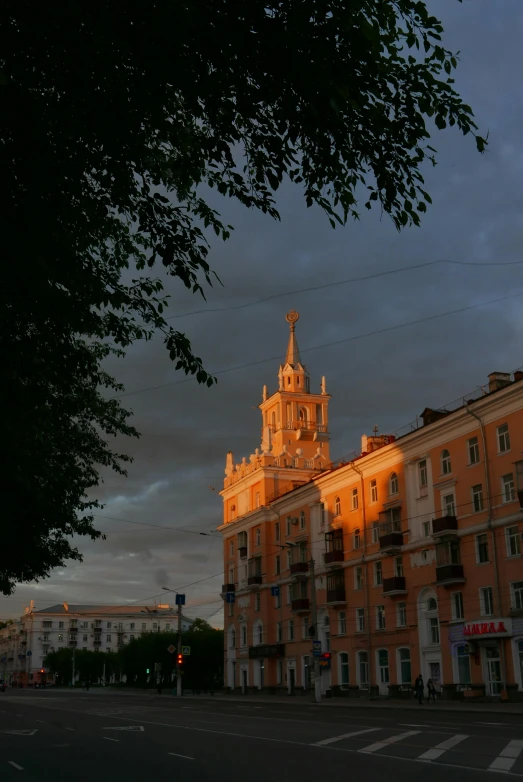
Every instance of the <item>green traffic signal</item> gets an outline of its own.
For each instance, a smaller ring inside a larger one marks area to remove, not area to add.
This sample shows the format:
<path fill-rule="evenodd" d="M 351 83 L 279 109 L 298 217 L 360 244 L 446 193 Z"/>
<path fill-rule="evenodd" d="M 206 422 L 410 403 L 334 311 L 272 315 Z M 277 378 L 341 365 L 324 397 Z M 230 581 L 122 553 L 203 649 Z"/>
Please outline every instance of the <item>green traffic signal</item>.
<path fill-rule="evenodd" d="M 150 669 L 148 667 L 146 670 L 146 674 L 149 674 L 150 673 Z"/>

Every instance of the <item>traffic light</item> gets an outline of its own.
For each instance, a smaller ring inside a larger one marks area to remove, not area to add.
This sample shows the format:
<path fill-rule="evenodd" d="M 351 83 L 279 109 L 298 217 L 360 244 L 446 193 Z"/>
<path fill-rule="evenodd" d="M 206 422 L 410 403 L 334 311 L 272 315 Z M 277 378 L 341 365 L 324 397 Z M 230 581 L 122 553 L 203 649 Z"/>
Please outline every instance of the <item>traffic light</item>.
<path fill-rule="evenodd" d="M 177 666 L 182 666 L 183 664 L 183 654 L 179 653 L 177 655 Z"/>
<path fill-rule="evenodd" d="M 40 670 L 41 675 L 42 674 L 44 673 L 44 669 L 42 667 Z"/>
<path fill-rule="evenodd" d="M 150 668 L 146 668 L 146 674 L 150 674 Z"/>

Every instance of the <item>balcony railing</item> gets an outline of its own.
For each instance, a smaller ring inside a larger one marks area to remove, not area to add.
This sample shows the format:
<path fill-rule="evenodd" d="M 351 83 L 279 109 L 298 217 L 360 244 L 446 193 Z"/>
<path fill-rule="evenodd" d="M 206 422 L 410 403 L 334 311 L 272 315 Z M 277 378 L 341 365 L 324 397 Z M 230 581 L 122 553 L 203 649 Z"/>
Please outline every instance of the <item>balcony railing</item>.
<path fill-rule="evenodd" d="M 240 559 L 243 559 L 247 558 L 247 548 L 246 546 L 244 547 L 240 547 L 238 548 L 239 554 Z"/>
<path fill-rule="evenodd" d="M 77 633 L 79 628 L 75 626 L 71 626 L 69 629 L 69 632 L 75 634 L 73 633 Z"/>
<path fill-rule="evenodd" d="M 249 575 L 247 581 L 248 585 L 261 585 L 262 583 L 262 575 L 251 575 L 250 577 Z"/>
<path fill-rule="evenodd" d="M 401 594 L 406 593 L 406 581 L 404 576 L 394 576 L 383 580 L 383 594 L 388 595 Z"/>
<path fill-rule="evenodd" d="M 397 550 L 401 548 L 403 544 L 403 536 L 402 532 L 394 531 L 381 535 L 379 539 L 380 551 L 388 551 Z"/>
<path fill-rule="evenodd" d="M 269 425 L 272 434 L 282 429 L 291 430 L 300 430 L 300 429 L 309 431 L 326 433 L 328 429 L 327 425 L 311 421 L 300 420 L 296 421 L 287 420 L 278 425 Z"/>
<path fill-rule="evenodd" d="M 69 643 L 69 647 L 76 647 L 78 642 L 75 640 L 70 640 Z"/>
<path fill-rule="evenodd" d="M 291 575 L 296 575 L 307 574 L 309 566 L 307 562 L 295 562 L 290 564 L 290 571 Z"/>
<path fill-rule="evenodd" d="M 327 589 L 327 604 L 336 603 L 346 603 L 346 594 L 344 585 L 340 585 L 331 589 Z"/>
<path fill-rule="evenodd" d="M 102 641 L 99 639 L 95 639 L 93 643 L 94 643 L 95 646 L 97 646 L 101 645 Z"/>
<path fill-rule="evenodd" d="M 309 612 L 310 603 L 309 598 L 305 598 L 301 598 L 293 599 L 291 602 L 291 610 L 294 612 Z"/>
<path fill-rule="evenodd" d="M 333 550 L 325 553 L 324 556 L 324 561 L 325 565 L 331 565 L 343 562 L 344 560 L 344 554 L 342 550 Z"/>
<path fill-rule="evenodd" d="M 447 515 L 440 518 L 433 519 L 432 523 L 433 533 L 434 536 L 439 536 L 449 534 L 457 534 L 458 526 L 457 518 L 451 515 Z"/>
<path fill-rule="evenodd" d="M 222 594 L 233 592 L 235 592 L 235 584 L 233 583 L 222 584 Z"/>
<path fill-rule="evenodd" d="M 440 565 L 436 567 L 436 580 L 438 584 L 443 585 L 457 583 L 461 583 L 465 581 L 464 574 L 464 569 L 462 564 L 448 564 L 444 565 Z"/>

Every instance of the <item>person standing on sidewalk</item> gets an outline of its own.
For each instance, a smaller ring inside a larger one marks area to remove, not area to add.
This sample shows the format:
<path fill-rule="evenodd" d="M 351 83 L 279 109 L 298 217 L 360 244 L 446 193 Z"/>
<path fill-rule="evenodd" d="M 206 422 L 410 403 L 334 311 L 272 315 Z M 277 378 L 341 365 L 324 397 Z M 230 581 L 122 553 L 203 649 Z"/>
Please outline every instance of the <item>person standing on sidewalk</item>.
<path fill-rule="evenodd" d="M 436 690 L 432 679 L 429 679 L 427 683 L 428 695 L 428 702 L 430 703 L 432 697 L 433 702 L 436 703 Z"/>
<path fill-rule="evenodd" d="M 414 689 L 416 696 L 417 694 L 419 704 L 423 704 L 424 690 L 424 685 L 421 673 L 420 673 L 415 682 Z"/>

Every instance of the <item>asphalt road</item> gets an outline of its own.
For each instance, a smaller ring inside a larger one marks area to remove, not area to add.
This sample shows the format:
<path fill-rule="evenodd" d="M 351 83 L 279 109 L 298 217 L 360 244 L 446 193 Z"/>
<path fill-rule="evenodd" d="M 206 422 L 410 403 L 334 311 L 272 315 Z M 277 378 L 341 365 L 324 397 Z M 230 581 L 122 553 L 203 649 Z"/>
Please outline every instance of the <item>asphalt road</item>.
<path fill-rule="evenodd" d="M 160 697 L 72 692 L 9 691 L 0 695 L 0 781 L 16 780 L 68 780 L 98 782 L 128 780 L 165 780 L 180 782 L 264 782 L 278 778 L 286 782 L 319 782 L 328 773 L 334 781 L 350 774 L 351 782 L 362 782 L 374 774 L 391 780 L 423 777 L 423 781 L 474 782 L 510 776 L 523 777 L 523 715 L 448 714 L 426 705 L 418 712 L 373 708 L 372 713 L 348 708 L 326 710 L 308 703 L 264 704 L 175 699 L 168 695 Z"/>

